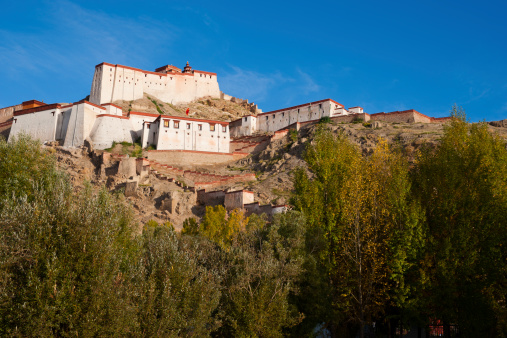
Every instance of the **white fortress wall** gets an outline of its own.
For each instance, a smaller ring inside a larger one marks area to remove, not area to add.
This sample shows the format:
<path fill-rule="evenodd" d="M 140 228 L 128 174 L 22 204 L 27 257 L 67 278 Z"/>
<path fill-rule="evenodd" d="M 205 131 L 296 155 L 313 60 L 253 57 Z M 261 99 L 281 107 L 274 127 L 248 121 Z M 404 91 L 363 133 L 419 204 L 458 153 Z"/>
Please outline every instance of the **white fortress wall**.
<path fill-rule="evenodd" d="M 157 136 L 159 128 L 159 126 L 157 122 L 149 123 L 151 122 L 147 122 L 143 123 L 142 143 L 142 147 L 144 148 L 151 145 L 156 145 L 157 141 Z"/>
<path fill-rule="evenodd" d="M 114 65 L 107 63 L 103 63 L 96 66 L 90 94 L 90 102 L 97 104 L 109 103 L 119 100 L 123 100 L 127 101 L 139 99 L 143 97 L 143 93 L 154 96 L 163 101 L 175 104 L 178 103 L 189 102 L 204 96 L 221 97 L 216 74 L 212 73 L 194 70 L 188 73 L 174 72 L 162 73 L 164 72 L 151 72 L 120 65 Z"/>
<path fill-rule="evenodd" d="M 94 125 L 97 115 L 106 113 L 106 108 L 93 104 L 87 101 L 81 101 L 73 104 L 71 112 L 64 141 L 64 147 L 78 147 L 83 145 L 84 141 L 90 134 Z"/>
<path fill-rule="evenodd" d="M 283 129 L 292 124 L 298 122 L 303 122 L 317 120 L 326 116 L 332 116 L 336 110 L 340 110 L 344 106 L 331 99 L 327 99 L 325 100 L 317 101 L 305 104 L 268 112 L 257 115 L 257 130 L 261 132 L 272 132 Z"/>
<path fill-rule="evenodd" d="M 118 116 L 123 116 L 123 113 L 122 108 L 116 105 L 109 103 L 105 104 L 102 104 L 102 107 L 106 108 L 106 114 L 108 114 Z"/>
<path fill-rule="evenodd" d="M 135 140 L 133 135 L 136 135 L 132 129 L 132 126 L 128 118 L 120 116 L 110 115 L 98 115 L 93 128 L 90 134 L 90 137 L 93 142 L 94 147 L 97 149 L 105 149 L 111 147 L 114 141 L 119 142 L 126 142 L 133 143 Z"/>
<path fill-rule="evenodd" d="M 55 136 L 55 140 L 63 141 L 66 135 L 71 115 L 73 103 L 69 105 L 61 107 L 61 112 L 58 116 L 57 125 Z"/>
<path fill-rule="evenodd" d="M 167 116 L 162 115 L 158 127 L 159 131 L 157 139 L 157 150 L 191 150 L 198 151 L 219 152 L 228 153 L 230 139 L 228 122 L 195 119 L 179 117 Z"/>
<path fill-rule="evenodd" d="M 153 122 L 158 118 L 159 114 L 144 113 L 138 112 L 130 112 L 129 116 L 133 130 L 137 134 L 137 138 L 141 138 L 143 134 L 143 126 L 144 122 L 152 123 Z"/>
<path fill-rule="evenodd" d="M 141 144 L 142 148 L 148 147 L 149 135 L 150 130 L 147 124 L 143 124 L 143 128 L 141 134 Z"/>
<path fill-rule="evenodd" d="M 56 132 L 58 117 L 61 111 L 59 103 L 36 108 L 21 110 L 14 113 L 13 122 L 9 136 L 9 140 L 21 133 L 25 133 L 42 142 L 50 141 L 54 141 Z"/>

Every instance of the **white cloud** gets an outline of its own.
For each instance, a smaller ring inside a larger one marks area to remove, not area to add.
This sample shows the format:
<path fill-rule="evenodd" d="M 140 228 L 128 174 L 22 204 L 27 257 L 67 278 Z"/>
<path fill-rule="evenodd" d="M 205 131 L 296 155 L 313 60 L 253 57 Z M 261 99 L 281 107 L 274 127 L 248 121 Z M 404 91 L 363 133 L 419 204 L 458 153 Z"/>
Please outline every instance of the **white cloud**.
<path fill-rule="evenodd" d="M 270 90 L 276 86 L 287 81 L 283 77 L 280 73 L 270 74 L 264 74 L 254 71 L 244 70 L 235 66 L 231 66 L 233 72 L 225 72 L 220 78 L 220 85 L 224 92 L 231 95 L 240 97 L 254 101 L 263 100 L 270 94 Z"/>
<path fill-rule="evenodd" d="M 236 66 L 231 66 L 232 71 L 226 72 L 220 77 L 220 85 L 222 90 L 228 94 L 248 99 L 255 102 L 260 102 L 278 97 L 286 97 L 285 104 L 291 104 L 299 99 L 303 96 L 320 91 L 321 88 L 310 75 L 297 68 L 292 75 L 283 74 L 279 72 L 271 73 L 262 73 L 254 71 L 242 69 Z"/>
<path fill-rule="evenodd" d="M 43 20 L 41 26 L 28 33 L 22 33 L 4 30 L 0 30 L 0 74 L 14 76 L 28 71 L 50 71 L 89 70 L 90 66 L 104 61 L 118 63 L 125 63 L 130 65 L 141 64 L 152 54 L 157 51 L 159 46 L 166 46 L 174 40 L 177 29 L 166 23 L 146 20 L 142 18 L 135 20 L 119 17 L 95 10 L 86 9 L 76 4 L 66 1 L 56 1 L 51 3 L 45 12 L 49 14 Z"/>
<path fill-rule="evenodd" d="M 315 82 L 311 77 L 311 76 L 299 69 L 297 69 L 297 72 L 299 76 L 299 79 L 297 80 L 299 89 L 305 94 L 309 94 L 314 92 L 318 92 L 320 90 L 320 86 L 317 84 Z"/>

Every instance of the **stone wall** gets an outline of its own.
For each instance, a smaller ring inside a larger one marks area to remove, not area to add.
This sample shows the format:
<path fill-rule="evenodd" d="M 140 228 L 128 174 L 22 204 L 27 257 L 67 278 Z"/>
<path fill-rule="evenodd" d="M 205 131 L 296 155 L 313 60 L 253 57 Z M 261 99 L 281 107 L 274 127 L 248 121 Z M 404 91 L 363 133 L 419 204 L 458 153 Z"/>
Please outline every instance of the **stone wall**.
<path fill-rule="evenodd" d="M 239 208 L 239 209 L 243 208 L 243 205 L 255 202 L 254 201 L 254 193 L 250 191 L 244 190 L 234 191 L 225 193 L 224 204 L 225 208 L 229 211 Z"/>
<path fill-rule="evenodd" d="M 395 123 L 413 123 L 417 122 L 424 123 L 431 123 L 431 118 L 418 112 L 414 110 L 407 110 L 403 111 L 397 111 L 386 113 L 383 112 L 370 115 L 372 121 L 379 121 Z"/>
<path fill-rule="evenodd" d="M 280 213 L 286 212 L 288 210 L 288 206 L 286 205 L 273 206 L 268 204 L 266 205 L 260 205 L 258 201 L 253 203 L 246 204 L 242 207 L 246 210 L 246 216 L 248 216 L 252 214 L 256 214 L 260 215 L 265 214 L 267 215 L 270 220 L 275 214 Z"/>
<path fill-rule="evenodd" d="M 23 109 L 22 108 L 22 104 L 17 105 L 3 108 L 0 109 L 0 123 L 2 123 L 6 122 L 12 118 L 15 111 Z"/>
<path fill-rule="evenodd" d="M 257 104 L 253 103 L 249 103 L 248 99 L 243 99 L 234 97 L 230 95 L 228 95 L 222 92 L 220 92 L 220 97 L 221 99 L 229 101 L 242 105 L 248 109 L 253 113 L 256 114 L 261 114 L 262 110 L 258 108 Z"/>
<path fill-rule="evenodd" d="M 148 159 L 163 163 L 169 163 L 174 165 L 187 166 L 201 166 L 225 163 L 236 161 L 249 155 L 248 153 L 218 153 L 197 151 L 177 150 L 154 150 L 152 151 L 148 151 Z"/>
<path fill-rule="evenodd" d="M 370 120 L 370 115 L 366 113 L 361 113 L 363 114 L 355 114 L 340 116 L 333 117 L 330 119 L 334 122 L 341 123 L 350 123 L 358 120 L 362 120 L 366 122 Z"/>
<path fill-rule="evenodd" d="M 209 206 L 224 205 L 225 199 L 225 194 L 226 194 L 224 190 L 221 190 L 208 192 L 207 193 L 205 189 L 202 189 L 197 191 L 197 202 L 202 205 Z"/>
<path fill-rule="evenodd" d="M 6 121 L 8 122 L 0 123 L 0 134 L 3 138 L 7 140 L 9 137 L 10 132 L 12 124 L 12 121 Z"/>

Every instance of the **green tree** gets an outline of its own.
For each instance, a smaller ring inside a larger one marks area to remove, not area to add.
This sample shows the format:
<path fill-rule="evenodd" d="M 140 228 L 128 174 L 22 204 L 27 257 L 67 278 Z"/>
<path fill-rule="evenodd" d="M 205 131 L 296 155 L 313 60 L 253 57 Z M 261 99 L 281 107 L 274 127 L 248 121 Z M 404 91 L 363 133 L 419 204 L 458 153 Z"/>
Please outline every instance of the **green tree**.
<path fill-rule="evenodd" d="M 207 336 L 218 327 L 219 323 L 214 314 L 219 304 L 220 296 L 220 284 L 221 276 L 213 269 L 208 269 L 193 256 L 202 249 L 198 246 L 193 246 L 192 252 L 180 246 L 180 241 L 172 228 L 165 226 L 159 226 L 150 231 L 145 231 L 143 244 L 144 278 L 142 285 L 143 294 L 138 312 L 141 334 L 146 337 L 159 336 L 169 336 L 173 337 L 188 336 Z"/>
<path fill-rule="evenodd" d="M 428 148 L 419 155 L 414 172 L 414 194 L 425 208 L 429 236 L 423 261 L 425 276 L 423 308 L 429 316 L 443 320 L 447 323 L 458 323 L 464 335 L 473 336 L 485 336 L 500 335 L 507 331 L 505 303 L 507 273 L 506 238 L 505 226 L 507 222 L 507 154 L 505 141 L 490 133 L 485 123 L 471 124 L 467 123 L 464 111 L 455 106 L 452 111 L 453 121 L 447 126 L 440 144 L 435 150 Z M 491 331 L 496 325 L 497 331 Z"/>
<path fill-rule="evenodd" d="M 36 331 L 38 335 L 49 336 L 113 334 L 128 335 L 136 331 L 135 309 L 130 302 L 135 293 L 131 283 L 139 270 L 136 241 L 132 238 L 131 217 L 124 205 L 104 191 L 94 195 L 88 187 L 81 194 L 73 194 L 67 181 L 63 179 L 54 182 L 50 192 L 34 186 L 28 197 L 19 197 L 16 202 L 7 204 L 0 213 L 0 238 L 1 300 L 0 304 L 1 330 L 3 335 L 31 335 Z"/>
<path fill-rule="evenodd" d="M 422 240 L 420 209 L 410 199 L 410 183 L 408 173 L 408 164 L 401 154 L 390 149 L 382 139 L 371 157 L 363 157 L 353 145 L 342 135 L 335 136 L 323 127 L 317 134 L 312 146 L 306 152 L 305 159 L 313 176 L 313 180 L 301 169 L 295 174 L 295 195 L 293 199 L 295 206 L 305 214 L 314 233 L 323 232 L 326 244 L 320 246 L 319 263 L 329 276 L 327 283 L 333 286 L 334 325 L 347 318 L 353 319 L 359 326 L 361 337 L 364 324 L 370 322 L 375 316 L 383 313 L 388 305 L 404 306 L 409 299 L 410 289 L 405 283 L 405 276 L 414 265 Z"/>
<path fill-rule="evenodd" d="M 56 160 L 54 155 L 49 150 L 43 149 L 40 145 L 39 141 L 31 139 L 28 135 L 21 134 L 13 138 L 8 142 L 0 136 L 0 197 L 4 202 L 13 201 L 19 196 L 26 196 L 29 200 L 32 196 L 34 186 L 39 187 L 39 192 L 46 188 L 50 188 L 56 178 L 54 177 L 59 175 L 56 169 Z"/>
<path fill-rule="evenodd" d="M 230 246 L 234 238 L 239 232 L 241 230 L 243 230 L 248 222 L 248 218 L 244 217 L 244 211 L 237 209 L 234 210 L 228 215 L 224 207 L 220 205 L 213 207 L 206 207 L 206 212 L 199 227 L 199 233 L 212 241 L 217 243 L 224 248 L 226 248 Z"/>
<path fill-rule="evenodd" d="M 305 222 L 300 214 L 292 212 L 284 215 L 277 215 L 272 223 L 268 224 L 256 215 L 252 215 L 247 230 L 239 233 L 231 245 L 227 260 L 228 267 L 224 283 L 224 295 L 221 299 L 224 313 L 224 326 L 217 332 L 221 336 L 278 337 L 283 336 L 283 330 L 298 324 L 302 318 L 302 314 L 298 313 L 297 309 L 290 301 L 290 295 L 297 291 L 297 283 L 301 275 L 302 256 L 304 245 Z"/>

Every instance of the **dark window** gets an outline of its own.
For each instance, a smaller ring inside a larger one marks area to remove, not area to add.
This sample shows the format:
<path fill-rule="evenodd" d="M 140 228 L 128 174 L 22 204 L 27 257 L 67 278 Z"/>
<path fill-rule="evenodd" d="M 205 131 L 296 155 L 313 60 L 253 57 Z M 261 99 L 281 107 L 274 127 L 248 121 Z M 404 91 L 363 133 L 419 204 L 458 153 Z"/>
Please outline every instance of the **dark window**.
<path fill-rule="evenodd" d="M 202 126 L 200 123 L 198 126 L 198 130 L 201 131 L 202 130 Z M 199 136 L 200 136 L 200 135 L 199 134 Z"/>
<path fill-rule="evenodd" d="M 244 121 L 246 122 L 247 121 L 247 117 L 244 117 Z"/>
<path fill-rule="evenodd" d="M 227 126 L 222 126 L 222 132 L 226 132 L 227 130 Z"/>
<path fill-rule="evenodd" d="M 215 131 L 215 124 L 210 124 L 210 131 Z"/>
<path fill-rule="evenodd" d="M 190 129 L 191 128 L 191 124 L 189 123 L 187 123 L 187 129 Z"/>
<path fill-rule="evenodd" d="M 175 129 L 179 129 L 179 121 L 174 121 L 174 127 Z"/>

